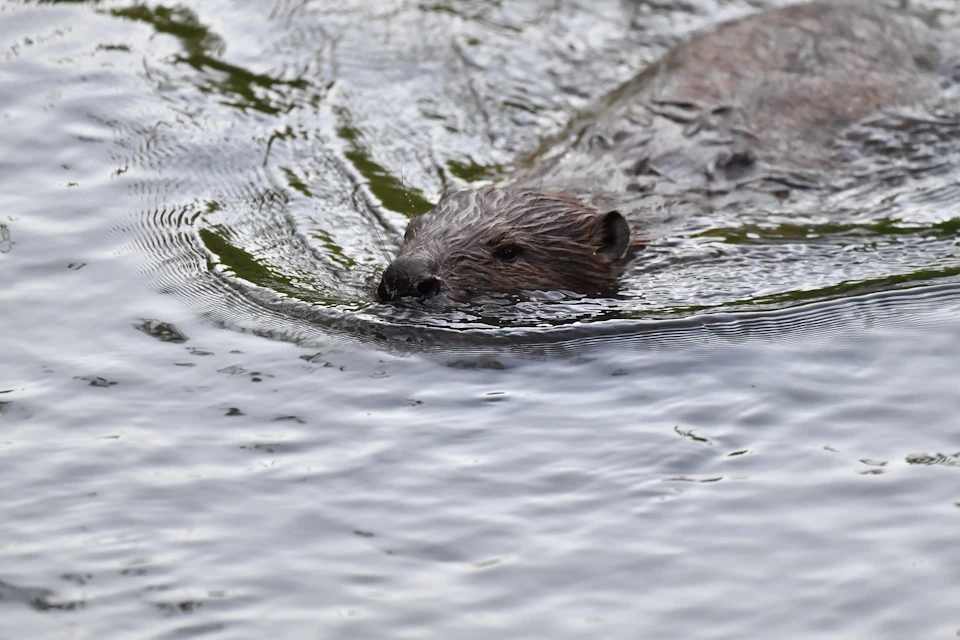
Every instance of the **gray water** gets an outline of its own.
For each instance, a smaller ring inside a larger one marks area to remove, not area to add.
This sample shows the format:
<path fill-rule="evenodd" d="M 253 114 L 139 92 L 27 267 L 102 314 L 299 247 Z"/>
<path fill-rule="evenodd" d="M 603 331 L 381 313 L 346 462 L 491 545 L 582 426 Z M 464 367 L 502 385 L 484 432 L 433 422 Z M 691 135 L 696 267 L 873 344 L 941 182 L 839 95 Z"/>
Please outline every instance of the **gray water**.
<path fill-rule="evenodd" d="M 0 11 L 0 639 L 203 638 L 952 638 L 960 634 L 960 403 L 955 369 L 960 356 L 957 129 L 950 92 L 930 113 L 891 113 L 850 133 L 849 139 L 901 150 L 865 158 L 855 181 L 798 211 L 770 211 L 760 220 L 727 214 L 697 222 L 655 245 L 627 276 L 622 297 L 447 309 L 375 305 L 370 295 L 408 217 L 428 209 L 444 187 L 494 181 L 562 136 L 569 123 L 691 31 L 780 2 L 490 1 L 186 1 L 175 5 L 3 0 Z M 946 31 L 960 22 L 953 0 L 910 3 L 925 20 Z"/>

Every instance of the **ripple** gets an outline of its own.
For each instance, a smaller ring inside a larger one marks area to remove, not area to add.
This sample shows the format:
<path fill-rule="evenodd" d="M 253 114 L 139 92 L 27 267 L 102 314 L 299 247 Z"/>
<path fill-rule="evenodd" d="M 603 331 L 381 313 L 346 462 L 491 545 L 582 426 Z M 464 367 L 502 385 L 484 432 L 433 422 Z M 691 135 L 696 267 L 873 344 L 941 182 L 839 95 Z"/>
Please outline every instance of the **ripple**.
<path fill-rule="evenodd" d="M 0 404 L 0 511 L 3 517 L 0 617 L 28 637 L 301 637 L 322 629 L 329 637 L 755 637 L 774 627 L 780 637 L 948 637 L 956 632 L 955 567 L 957 450 L 955 371 L 960 280 L 956 272 L 956 188 L 949 142 L 936 162 L 917 155 L 904 165 L 923 170 L 900 181 L 893 161 L 871 173 L 871 164 L 830 196 L 757 212 L 723 208 L 653 246 L 626 278 L 622 297 L 597 300 L 559 297 L 458 306 L 371 304 L 369 291 L 418 197 L 431 202 L 457 162 L 466 181 L 492 179 L 555 126 L 629 72 L 633 37 L 654 41 L 640 50 L 654 52 L 691 27 L 764 2 L 555 2 L 538 25 L 529 2 L 215 0 L 150 7 L 151 20 L 131 20 L 109 12 L 135 3 L 0 3 L 0 36 L 28 24 L 38 36 L 63 29 L 43 55 L 23 43 L 4 69 L 11 88 L 0 96 L 0 118 L 15 113 L 3 135 L 4 211 L 14 250 L 1 256 L 4 309 Z M 445 59 L 419 74 L 417 51 L 443 51 L 446 37 L 480 50 L 449 68 Z M 197 58 L 188 32 L 216 36 Z M 481 94 L 458 118 L 457 101 L 470 86 Z M 319 345 L 307 350 L 234 332 Z M 137 258 L 144 277 L 121 272 Z M 193 312 L 233 331 L 196 323 Z M 429 29 L 409 26 L 429 10 Z M 354 66 L 337 64 L 365 47 Z M 267 88 L 249 77 L 284 81 Z"/>
<path fill-rule="evenodd" d="M 37 611 L 64 610 L 72 610 L 84 606 L 84 601 L 59 601 L 53 591 L 45 588 L 19 586 L 0 581 L 0 604 L 5 602 L 26 605 Z"/>
<path fill-rule="evenodd" d="M 575 115 L 632 74 L 688 30 L 716 18 L 705 11 L 653 12 L 651 24 L 664 24 L 662 38 L 651 40 L 649 23 L 632 32 L 603 30 L 632 21 L 631 9 L 508 11 L 494 6 L 398 3 L 374 10 L 359 2 L 331 7 L 282 2 L 248 7 L 264 21 L 256 42 L 201 7 L 113 7 L 99 16 L 154 35 L 147 44 L 98 46 L 95 53 L 112 64 L 143 61 L 107 72 L 116 89 L 109 105 L 88 117 L 113 134 L 114 181 L 134 202 L 130 216 L 114 226 L 158 290 L 177 297 L 202 317 L 223 327 L 295 342 L 336 339 L 412 348 L 481 348 L 492 345 L 548 345 L 629 335 L 650 343 L 711 339 L 831 327 L 874 313 L 888 320 L 920 312 L 931 295 L 952 299 L 960 267 L 955 209 L 960 197 L 955 175 L 960 144 L 960 112 L 950 91 L 930 109 L 883 114 L 850 130 L 837 147 L 848 168 L 833 177 L 838 188 L 769 208 L 720 207 L 649 247 L 626 276 L 620 297 L 609 299 L 562 298 L 448 307 L 431 305 L 381 306 L 371 300 L 380 271 L 395 251 L 407 217 L 427 210 L 445 185 L 488 179 L 562 134 Z M 0 252 L 13 246 L 7 225 L 0 228 Z M 610 50 L 630 51 L 610 60 Z"/>
<path fill-rule="evenodd" d="M 0 253 L 8 253 L 12 250 L 14 243 L 12 239 L 10 230 L 8 225 L 4 224 L 0 224 Z"/>

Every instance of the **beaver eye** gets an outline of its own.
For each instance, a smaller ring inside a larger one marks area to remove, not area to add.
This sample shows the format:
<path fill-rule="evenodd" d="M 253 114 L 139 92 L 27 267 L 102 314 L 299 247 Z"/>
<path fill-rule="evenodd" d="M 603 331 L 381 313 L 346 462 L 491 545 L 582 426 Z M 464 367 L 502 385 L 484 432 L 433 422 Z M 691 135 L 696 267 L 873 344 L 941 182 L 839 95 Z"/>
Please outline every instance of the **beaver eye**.
<path fill-rule="evenodd" d="M 495 257 L 506 262 L 513 262 L 519 257 L 522 252 L 522 248 L 518 245 L 514 244 L 510 244 L 497 248 L 494 252 Z"/>

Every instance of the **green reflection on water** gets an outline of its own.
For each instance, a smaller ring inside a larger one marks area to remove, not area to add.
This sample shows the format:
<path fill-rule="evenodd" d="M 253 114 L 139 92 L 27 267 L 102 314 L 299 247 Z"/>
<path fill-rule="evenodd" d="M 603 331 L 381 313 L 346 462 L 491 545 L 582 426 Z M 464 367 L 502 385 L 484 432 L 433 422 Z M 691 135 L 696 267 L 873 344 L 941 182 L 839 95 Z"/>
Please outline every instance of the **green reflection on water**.
<path fill-rule="evenodd" d="M 322 246 L 327 250 L 326 255 L 335 262 L 346 269 L 350 269 L 357 265 L 357 262 L 346 254 L 341 246 L 336 243 L 328 232 L 324 230 L 320 230 L 312 234 L 314 238 L 321 242 Z"/>
<path fill-rule="evenodd" d="M 215 34 L 202 24 L 194 12 L 182 7 L 169 8 L 161 6 L 151 8 L 145 5 L 137 5 L 127 8 L 114 9 L 109 12 L 117 17 L 149 24 L 159 33 L 166 33 L 178 39 L 186 54 L 177 57 L 177 62 L 182 62 L 199 71 L 214 70 L 224 75 L 211 80 L 208 86 L 200 89 L 232 97 L 232 101 L 225 104 L 243 109 L 249 108 L 271 115 L 289 111 L 293 105 L 280 105 L 262 94 L 263 90 L 275 90 L 281 87 L 303 89 L 309 85 L 304 79 L 282 80 L 267 75 L 255 73 L 241 67 L 225 62 L 218 57 L 224 53 L 226 46 L 221 37 Z"/>
<path fill-rule="evenodd" d="M 281 166 L 279 168 L 285 177 L 290 187 L 306 197 L 312 198 L 313 196 L 306 184 L 296 176 L 296 174 L 290 168 Z"/>
<path fill-rule="evenodd" d="M 939 269 L 922 269 L 908 273 L 862 280 L 842 282 L 838 284 L 811 290 L 794 291 L 758 297 L 750 301 L 753 306 L 782 305 L 786 303 L 796 303 L 861 295 L 882 291 L 902 288 L 906 285 L 919 286 L 929 284 L 934 280 L 960 276 L 960 266 L 952 266 Z"/>
<path fill-rule="evenodd" d="M 700 233 L 695 237 L 714 237 L 723 239 L 726 243 L 743 244 L 755 244 L 778 243 L 784 241 L 816 241 L 833 238 L 854 237 L 860 239 L 873 237 L 922 234 L 935 238 L 948 238 L 960 234 L 960 217 L 944 221 L 921 225 L 911 225 L 895 220 L 885 219 L 870 223 L 802 225 L 784 224 L 773 226 L 750 225 L 734 228 L 723 228 L 711 229 Z"/>
<path fill-rule="evenodd" d="M 281 273 L 260 261 L 252 254 L 234 244 L 230 239 L 230 230 L 221 225 L 214 225 L 213 227 L 200 229 L 198 233 L 203 245 L 214 257 L 207 260 L 207 269 L 212 272 L 225 271 L 231 276 L 308 304 L 318 304 L 332 308 L 339 308 L 346 311 L 356 311 L 370 306 L 372 302 L 368 299 L 344 299 L 320 283 L 310 279 L 308 286 L 302 286 L 298 278 Z M 345 256 L 342 249 L 331 240 L 323 242 L 333 260 L 348 267 L 357 264 Z"/>
<path fill-rule="evenodd" d="M 380 201 L 383 206 L 391 210 L 411 217 L 425 213 L 433 208 L 433 204 L 426 200 L 418 189 L 406 186 L 383 167 L 371 159 L 369 152 L 360 143 L 361 135 L 359 131 L 349 124 L 349 115 L 342 109 L 337 109 L 336 113 L 340 119 L 340 125 L 337 129 L 337 133 L 347 144 L 345 155 L 352 164 L 368 181 L 370 190 Z"/>
<path fill-rule="evenodd" d="M 199 234 L 200 238 L 207 250 L 216 256 L 216 260 L 208 262 L 208 269 L 215 271 L 218 264 L 225 267 L 235 276 L 248 281 L 256 285 L 272 289 L 279 292 L 294 295 L 302 293 L 292 282 L 290 278 L 262 264 L 250 253 L 234 245 L 228 240 L 229 232 L 221 226 L 216 226 L 215 230 L 210 228 L 200 229 Z"/>
<path fill-rule="evenodd" d="M 472 162 L 463 163 L 456 161 L 448 161 L 446 166 L 449 172 L 453 175 L 468 182 L 491 178 L 498 174 L 503 169 L 499 167 L 489 167 Z"/>
<path fill-rule="evenodd" d="M 960 266 L 952 266 L 939 269 L 922 269 L 908 273 L 854 281 L 847 281 L 815 289 L 790 291 L 751 298 L 728 301 L 709 305 L 694 305 L 678 306 L 655 311 L 646 310 L 628 314 L 624 316 L 639 319 L 669 319 L 687 317 L 704 312 L 715 312 L 719 310 L 740 311 L 758 311 L 789 308 L 811 303 L 854 297 L 873 293 L 918 287 L 947 282 L 960 277 Z"/>

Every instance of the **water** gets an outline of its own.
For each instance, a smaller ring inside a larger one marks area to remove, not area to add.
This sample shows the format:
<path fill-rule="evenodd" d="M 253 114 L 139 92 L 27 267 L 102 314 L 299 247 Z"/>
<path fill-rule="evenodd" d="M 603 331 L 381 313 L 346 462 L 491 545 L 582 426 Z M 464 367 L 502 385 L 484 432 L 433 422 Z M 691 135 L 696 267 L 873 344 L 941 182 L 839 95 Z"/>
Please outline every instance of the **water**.
<path fill-rule="evenodd" d="M 375 306 L 369 296 L 408 216 L 428 208 L 446 184 L 494 179 L 563 131 L 568 121 L 692 30 L 775 3 L 513 2 L 189 2 L 173 5 L 8 2 L 0 3 L 0 560 L 0 638 L 430 638 L 658 638 L 809 637 L 950 638 L 960 633 L 960 553 L 955 542 L 960 508 L 960 413 L 954 364 L 959 356 L 955 152 L 952 121 L 905 129 L 915 154 L 866 164 L 860 180 L 815 206 L 758 221 L 726 214 L 664 240 L 627 276 L 623 298 L 446 310 Z M 895 114 L 852 133 L 887 145 L 909 114 Z M 914 8 L 945 28 L 960 21 L 952 2 L 924 2 Z"/>

